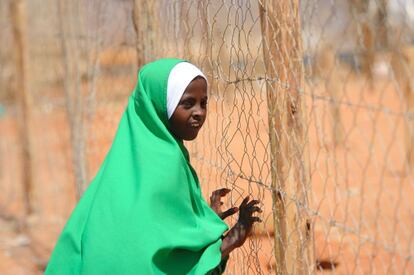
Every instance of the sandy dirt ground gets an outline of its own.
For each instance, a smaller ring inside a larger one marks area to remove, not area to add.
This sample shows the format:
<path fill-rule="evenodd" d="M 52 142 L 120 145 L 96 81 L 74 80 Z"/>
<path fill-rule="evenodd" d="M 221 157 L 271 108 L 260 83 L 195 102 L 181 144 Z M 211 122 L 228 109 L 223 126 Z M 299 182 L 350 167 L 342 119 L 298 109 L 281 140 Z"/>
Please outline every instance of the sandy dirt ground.
<path fill-rule="evenodd" d="M 342 274 L 414 274 L 413 252 L 414 248 L 414 208 L 412 200 L 414 193 L 413 174 L 404 167 L 404 128 L 410 121 L 400 113 L 404 111 L 401 98 L 389 82 L 379 81 L 371 88 L 363 81 L 351 77 L 338 95 L 343 140 L 338 146 L 333 141 L 332 102 L 323 98 L 329 94 L 318 84 L 306 87 L 304 96 L 308 107 L 306 128 L 310 157 L 311 189 L 309 211 L 313 223 L 315 255 L 321 273 Z M 41 274 L 45 266 L 59 234 L 76 203 L 69 128 L 65 109 L 59 105 L 42 105 L 32 115 L 33 164 L 34 162 L 32 201 L 35 212 L 29 216 L 24 215 L 23 193 L 21 183 L 21 158 L 15 107 L 7 107 L 4 115 L 0 119 L 0 237 L 0 274 Z M 272 203 L 269 190 L 241 179 L 223 181 L 228 170 L 255 176 L 266 184 L 270 182 L 267 140 L 267 106 L 259 103 L 250 107 L 257 109 L 251 117 L 264 118 L 262 122 L 252 123 L 240 118 L 240 112 L 230 112 L 231 107 L 221 104 L 211 104 L 211 115 L 198 143 L 189 147 L 206 195 L 218 186 L 227 186 L 233 189 L 229 204 L 237 204 L 244 195 L 252 194 L 263 201 L 263 224 L 239 252 L 233 255 L 229 263 L 227 274 L 271 274 L 276 264 L 273 255 Z M 98 102 L 88 127 L 87 154 L 89 177 L 94 175 L 102 162 L 109 148 L 126 101 L 126 98 L 111 102 Z M 245 136 L 254 137 L 252 141 L 247 141 Z"/>

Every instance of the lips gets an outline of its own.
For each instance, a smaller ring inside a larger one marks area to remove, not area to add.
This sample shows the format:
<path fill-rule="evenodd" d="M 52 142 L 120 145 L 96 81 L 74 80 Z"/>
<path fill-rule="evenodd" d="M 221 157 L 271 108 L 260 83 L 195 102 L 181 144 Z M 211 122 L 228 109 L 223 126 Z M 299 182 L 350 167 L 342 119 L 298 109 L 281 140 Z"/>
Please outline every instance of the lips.
<path fill-rule="evenodd" d="M 197 129 L 201 127 L 202 125 L 202 123 L 200 122 L 191 122 L 190 125 L 192 128 L 196 128 Z"/>

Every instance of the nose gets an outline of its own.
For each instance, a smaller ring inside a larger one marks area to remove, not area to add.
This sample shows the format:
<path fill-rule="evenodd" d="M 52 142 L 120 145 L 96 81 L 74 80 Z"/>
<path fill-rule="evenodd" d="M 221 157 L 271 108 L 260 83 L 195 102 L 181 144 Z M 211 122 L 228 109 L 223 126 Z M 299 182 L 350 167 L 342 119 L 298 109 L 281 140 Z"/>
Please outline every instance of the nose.
<path fill-rule="evenodd" d="M 194 119 L 199 120 L 200 120 L 205 117 L 206 113 L 206 112 L 205 108 L 203 108 L 199 105 L 195 107 L 192 116 L 193 114 Z"/>

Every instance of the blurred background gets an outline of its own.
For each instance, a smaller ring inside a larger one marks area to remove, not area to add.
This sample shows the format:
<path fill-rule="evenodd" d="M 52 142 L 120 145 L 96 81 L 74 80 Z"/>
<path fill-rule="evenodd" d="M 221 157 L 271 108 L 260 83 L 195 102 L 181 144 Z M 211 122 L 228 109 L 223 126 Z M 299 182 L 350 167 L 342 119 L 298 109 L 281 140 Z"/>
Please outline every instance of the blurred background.
<path fill-rule="evenodd" d="M 0 5 L 0 226 L 0 274 L 42 274 L 58 236 L 75 205 L 101 165 L 110 146 L 128 98 L 136 83 L 138 69 L 144 64 L 162 57 L 175 57 L 189 60 L 201 68 L 209 78 L 209 110 L 208 119 L 198 138 L 187 144 L 206 199 L 216 188 L 225 187 L 233 189 L 224 206 L 238 205 L 247 194 L 262 200 L 262 223 L 256 226 L 250 240 L 231 257 L 225 274 L 414 274 L 414 174 L 414 2 L 410 0 L 297 0 L 286 1 L 252 0 L 1 0 Z"/>

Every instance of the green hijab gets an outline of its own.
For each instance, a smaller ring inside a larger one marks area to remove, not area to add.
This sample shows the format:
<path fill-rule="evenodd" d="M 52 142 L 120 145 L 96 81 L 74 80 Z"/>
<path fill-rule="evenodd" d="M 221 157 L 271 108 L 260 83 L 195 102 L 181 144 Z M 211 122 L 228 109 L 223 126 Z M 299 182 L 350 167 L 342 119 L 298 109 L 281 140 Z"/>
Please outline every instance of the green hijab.
<path fill-rule="evenodd" d="M 146 65 L 140 70 L 137 85 L 129 100 L 110 150 L 98 173 L 82 197 L 65 226 L 54 249 L 45 274 L 205 274 L 210 273 L 219 266 L 221 259 L 221 236 L 229 228 L 213 211 L 202 197 L 197 176 L 190 164 L 188 152 L 181 141 L 175 139 L 169 131 L 166 105 L 168 76 L 173 66 L 185 60 L 171 59 L 162 59 Z"/>

